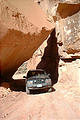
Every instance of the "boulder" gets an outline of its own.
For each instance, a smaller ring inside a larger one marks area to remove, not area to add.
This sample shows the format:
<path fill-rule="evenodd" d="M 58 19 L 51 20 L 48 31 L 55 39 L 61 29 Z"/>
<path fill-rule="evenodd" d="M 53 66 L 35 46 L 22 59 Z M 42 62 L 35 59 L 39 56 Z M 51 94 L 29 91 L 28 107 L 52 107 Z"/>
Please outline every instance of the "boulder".
<path fill-rule="evenodd" d="M 54 25 L 48 22 L 46 16 L 38 5 L 31 0 L 0 0 L 0 68 L 1 76 L 4 77 L 8 76 L 9 77 L 13 75 L 13 74 L 22 63 L 30 58 L 35 51 L 43 42 L 48 36 L 51 32 L 54 26 Z"/>
<path fill-rule="evenodd" d="M 78 58 L 80 58 L 80 12 L 77 12 L 77 13 L 71 16 L 64 19 L 62 19 L 56 22 L 56 35 L 58 40 L 57 41 L 59 48 L 59 54 L 61 57 L 68 58 L 72 57 L 73 59 L 73 57 Z"/>

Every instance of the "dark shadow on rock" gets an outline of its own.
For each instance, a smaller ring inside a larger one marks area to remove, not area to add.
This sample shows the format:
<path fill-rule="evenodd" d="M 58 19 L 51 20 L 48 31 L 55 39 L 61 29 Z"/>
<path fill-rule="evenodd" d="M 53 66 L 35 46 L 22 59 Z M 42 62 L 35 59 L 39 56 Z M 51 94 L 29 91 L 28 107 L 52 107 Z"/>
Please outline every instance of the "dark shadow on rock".
<path fill-rule="evenodd" d="M 10 89 L 13 91 L 21 92 L 19 91 L 25 92 L 26 91 L 25 87 L 26 89 L 25 84 L 25 80 L 19 79 L 18 80 L 14 80 L 10 81 Z"/>
<path fill-rule="evenodd" d="M 52 84 L 53 84 L 57 83 L 58 79 L 58 67 L 59 59 L 58 50 L 57 43 L 57 39 L 55 35 L 55 29 L 54 29 L 51 34 L 47 42 L 47 47 L 45 48 L 43 57 L 41 59 L 40 63 L 38 64 L 36 69 L 42 69 L 46 71 L 48 74 L 49 72 L 51 76 L 50 76 L 52 80 Z"/>
<path fill-rule="evenodd" d="M 7 82 L 10 81 L 10 80 L 20 65 L 24 62 L 28 60 L 32 57 L 33 54 L 43 42 L 47 37 L 51 31 L 52 30 L 46 30 L 45 26 L 44 28 L 43 26 L 40 32 L 41 33 L 36 34 L 34 31 L 34 34 L 32 34 L 29 32 L 26 34 L 24 34 L 24 33 L 17 30 L 9 30 L 5 36 L 5 37 L 7 41 L 8 39 L 8 35 L 10 39 L 9 39 L 10 42 L 11 40 L 12 44 L 11 51 L 13 51 L 13 52 L 9 52 L 9 51 L 8 49 L 4 55 L 3 52 L 4 54 L 4 49 L 7 49 L 9 45 L 7 43 L 6 45 L 2 44 L 0 45 L 2 46 L 1 49 L 2 47 L 1 52 L 2 50 L 1 54 L 2 53 L 0 61 L 0 78 L 1 78 L 0 82 L 5 82 L 3 81 Z M 16 40 L 19 40 L 17 41 L 19 45 L 16 44 Z M 12 38 L 11 36 L 16 36 Z M 20 41 L 23 41 L 21 44 Z M 15 42 L 12 42 L 13 40 Z M 27 44 L 30 43 L 30 45 Z M 17 50 L 18 48 L 19 50 L 19 51 Z M 26 46 L 28 45 L 29 47 Z M 7 54 L 8 56 L 5 55 Z M 2 58 L 4 57 L 4 59 Z M 3 62 L 2 60 L 3 59 Z"/>
<path fill-rule="evenodd" d="M 48 92 L 48 89 L 44 89 L 32 90 L 30 92 L 31 95 L 42 94 L 54 92 L 56 91 L 56 89 L 52 87 L 52 91 L 50 92 Z"/>

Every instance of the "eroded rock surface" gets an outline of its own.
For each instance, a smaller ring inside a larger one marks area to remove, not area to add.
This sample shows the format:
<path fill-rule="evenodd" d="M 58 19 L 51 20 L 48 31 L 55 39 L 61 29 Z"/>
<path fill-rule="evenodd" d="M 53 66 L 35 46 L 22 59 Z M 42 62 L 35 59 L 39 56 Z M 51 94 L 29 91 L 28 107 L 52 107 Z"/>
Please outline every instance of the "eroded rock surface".
<path fill-rule="evenodd" d="M 30 58 L 31 58 L 27 63 L 27 70 L 24 71 L 26 71 L 30 69 L 40 68 L 45 69 L 48 73 L 50 72 L 52 76 L 57 76 L 56 78 L 58 78 L 58 66 L 59 58 L 66 62 L 76 60 L 80 58 L 80 7 L 80 1 L 74 0 L 34 0 L 34 4 L 32 1 L 28 0 L 29 1 L 24 0 L 23 2 L 19 0 L 15 1 L 5 0 L 7 1 L 1 0 L 0 4 L 1 6 L 1 10 L 0 14 L 1 16 L 0 21 L 1 21 L 0 25 L 1 27 L 0 31 L 1 53 L 1 62 L 2 74 L 3 76 L 6 72 L 5 76 L 10 74 L 11 76 L 22 63 Z M 51 34 L 52 28 L 54 28 L 54 24 L 53 25 L 50 23 L 54 23 L 55 22 L 55 33 L 54 30 Z M 48 18 L 47 18 L 41 10 L 40 7 L 44 10 L 43 11 L 47 14 Z M 39 46 L 43 43 L 42 47 L 39 48 Z M 37 49 L 38 48 L 38 52 L 34 53 Z M 45 43 L 42 42 L 46 39 Z M 55 74 L 55 68 L 57 72 Z M 24 6 L 25 3 L 27 7 Z"/>
<path fill-rule="evenodd" d="M 48 1 L 44 0 L 36 0 L 37 3 L 38 1 L 38 3 L 48 16 L 48 20 L 51 22 L 54 21 L 56 25 L 55 26 L 56 30 L 56 34 L 57 40 L 58 50 L 59 56 L 65 59 L 66 58 L 80 58 L 80 1 L 72 0 L 74 1 L 70 0 L 46 0 Z"/>
<path fill-rule="evenodd" d="M 51 23 L 53 18 L 56 25 L 55 24 L 56 32 L 56 36 L 57 42 L 55 43 L 54 37 L 51 38 L 52 43 L 56 44 L 58 51 L 58 54 L 55 54 L 56 49 L 54 50 L 52 49 L 50 53 L 49 54 L 49 58 L 51 53 L 52 56 L 57 56 L 56 58 L 52 57 L 51 56 L 51 61 L 49 61 L 45 65 L 46 58 L 47 60 L 48 52 L 47 50 L 47 56 L 46 56 L 44 61 L 43 66 L 47 66 L 47 67 L 49 71 L 53 76 L 55 76 L 55 72 L 53 73 L 51 73 L 51 68 L 53 68 L 52 72 L 53 70 L 54 72 L 57 68 L 56 66 L 55 68 L 53 64 L 58 64 L 56 63 L 58 62 L 53 62 L 60 60 L 60 61 L 58 65 L 58 73 L 57 76 L 59 81 L 64 81 L 71 80 L 70 84 L 75 85 L 80 85 L 79 81 L 80 77 L 80 43 L 80 9 L 80 1 L 76 1 L 76 0 L 73 1 L 69 0 L 71 1 L 63 0 L 65 1 L 54 0 L 50 1 L 43 0 L 39 1 L 34 1 L 37 2 L 47 14 L 50 19 L 48 19 Z M 39 60 L 39 57 L 35 57 L 35 55 L 31 58 L 31 59 L 29 63 L 30 70 L 32 68 L 36 68 L 37 64 L 39 64 L 39 61 L 43 61 L 44 57 L 43 56 L 45 55 L 42 55 L 42 59 L 40 58 Z M 48 43 L 46 47 L 46 45 L 42 48 L 39 50 L 42 51 L 44 47 L 45 50 L 48 47 Z M 51 64 L 51 65 L 49 70 L 49 64 Z M 62 60 L 62 63 L 64 64 L 61 65 L 60 66 Z M 52 60 L 52 64 L 53 63 L 52 65 L 51 62 Z M 45 69 L 45 67 L 42 68 Z M 55 34 L 54 35 L 51 36 L 54 36 Z M 38 52 L 37 55 L 38 56 Z M 52 77 L 54 78 L 56 77 Z M 49 48 L 48 49 L 49 51 Z M 60 59 L 59 58 L 60 56 Z"/>
<path fill-rule="evenodd" d="M 80 59 L 77 59 L 73 61 L 69 61 L 65 62 L 61 60 L 60 59 L 59 66 L 59 79 L 58 79 L 60 83 L 66 83 L 64 84 L 68 83 L 68 85 L 64 87 L 74 86 L 75 87 L 80 87 L 80 73 L 79 75 L 80 71 Z"/>
<path fill-rule="evenodd" d="M 0 0 L 0 67 L 1 75 L 4 77 L 8 76 L 12 76 L 12 75 L 16 70 L 23 62 L 27 60 L 31 57 L 33 53 L 41 44 L 48 36 L 51 32 L 53 27 L 53 25 L 47 21 L 47 19 L 46 15 L 42 12 L 41 8 L 39 8 L 37 4 L 32 2 L 31 0 L 22 0 L 24 1 L 18 0 L 5 0 Z"/>
<path fill-rule="evenodd" d="M 60 56 L 64 57 L 65 58 L 69 57 L 73 56 L 72 57 L 76 56 L 76 58 L 80 58 L 80 12 L 79 12 L 75 14 L 70 17 L 68 17 L 59 21 L 56 22 L 56 29 L 57 33 L 56 33 L 57 35 L 59 47 L 59 52 Z"/>
<path fill-rule="evenodd" d="M 7 24 L 2 25 L 1 30 L 5 32 L 1 32 L 1 39 L 2 37 L 1 42 L 3 39 L 5 44 L 6 40 L 4 35 L 8 36 L 11 41 L 12 39 L 12 43 L 17 40 L 17 44 L 11 44 L 14 45 L 14 50 L 10 55 L 12 54 L 13 58 L 9 57 L 11 60 L 9 63 L 6 62 L 7 69 L 10 62 L 10 67 L 13 68 L 8 70 L 8 72 L 11 76 L 10 70 L 11 70 L 11 73 L 14 67 L 15 69 L 15 66 L 20 64 L 25 59 L 30 59 L 24 63 L 18 70 L 18 77 L 20 72 L 26 72 L 30 69 L 42 68 L 42 69 L 46 70 L 46 72 L 51 74 L 51 77 L 53 81 L 53 83 L 58 83 L 53 86 L 54 87 L 53 92 L 44 94 L 26 95 L 26 93 L 21 91 L 25 91 L 25 84 L 23 87 L 19 85 L 23 85 L 21 80 L 20 82 L 21 77 L 17 80 L 11 81 L 10 87 L 12 87 L 12 89 L 6 89 L 9 85 L 4 83 L 3 81 L 2 86 L 4 87 L 0 87 L 0 119 L 3 120 L 12 120 L 23 119 L 40 120 L 44 118 L 44 120 L 51 120 L 56 119 L 54 120 L 60 119 L 67 120 L 74 120 L 72 119 L 79 120 L 80 118 L 80 37 L 79 33 L 80 31 L 79 27 L 80 25 L 79 21 L 80 17 L 80 14 L 78 6 L 79 6 L 80 0 L 35 0 L 43 9 L 48 15 L 48 21 L 52 22 L 52 23 L 56 22 L 55 28 L 52 32 L 51 31 L 51 28 L 49 32 L 44 28 L 43 30 L 41 25 L 40 24 L 40 29 L 36 29 L 35 25 L 39 25 L 34 21 L 35 24 L 31 24 L 33 21 L 27 24 L 32 26 L 34 27 L 20 27 L 24 25 L 18 21 L 15 26 L 17 26 L 12 28 L 11 28 L 7 26 Z M 5 50 L 1 52 L 4 59 L 5 57 L 4 53 L 7 53 L 6 56 L 8 56 L 8 54 L 12 49 L 13 48 L 7 47 L 7 50 L 5 46 Z M 13 0 L 15 1 L 13 2 L 18 1 L 17 6 L 19 4 L 20 0 Z M 38 47 L 38 50 L 32 55 L 32 54 Z M 10 21 L 10 27 L 12 23 L 13 25 L 14 26 L 13 22 Z M 47 36 L 50 32 L 52 33 L 47 38 Z M 30 37 L 27 36 L 27 31 L 29 32 L 28 34 Z M 13 19 L 14 17 L 19 15 L 13 15 Z M 6 0 L 4 1 L 9 1 L 10 4 L 10 0 Z M 21 1 L 21 7 L 24 2 L 22 3 Z M 58 2 L 62 2 L 59 5 Z M 14 60 L 16 55 L 16 61 Z M 44 41 L 42 45 L 40 44 Z M 10 45 L 11 46 L 12 45 L 8 43 L 8 45 Z M 3 67 L 6 72 L 5 67 Z M 45 41 L 42 39 L 46 39 Z M 15 49 L 15 47 L 17 48 L 19 49 Z M 30 31 L 33 30 L 34 32 Z M 73 4 L 75 3 L 76 5 Z M 21 18 L 22 14 L 20 17 Z M 41 45 L 40 47 L 38 46 Z M 3 88 L 6 87 L 5 89 Z M 35 109 L 34 107 L 35 104 Z M 7 31 L 8 28 L 8 32 Z"/>

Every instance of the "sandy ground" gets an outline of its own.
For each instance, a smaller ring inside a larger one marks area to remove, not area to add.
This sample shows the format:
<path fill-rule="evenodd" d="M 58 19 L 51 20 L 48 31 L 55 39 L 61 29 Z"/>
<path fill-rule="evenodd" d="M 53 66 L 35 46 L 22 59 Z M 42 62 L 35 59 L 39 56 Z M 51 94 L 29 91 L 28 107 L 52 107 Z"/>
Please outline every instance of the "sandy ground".
<path fill-rule="evenodd" d="M 52 91 L 54 92 L 49 93 L 45 92 L 41 93 L 42 92 L 34 93 L 30 94 L 32 95 L 27 95 L 25 91 L 25 90 L 20 91 L 19 89 L 18 91 L 16 90 L 11 92 L 5 96 L 0 98 L 0 120 L 80 120 L 80 93 L 77 86 L 76 87 L 63 87 L 63 84 L 61 84 L 57 83 L 54 87 L 56 89 Z M 76 91 L 73 90 L 75 89 Z"/>

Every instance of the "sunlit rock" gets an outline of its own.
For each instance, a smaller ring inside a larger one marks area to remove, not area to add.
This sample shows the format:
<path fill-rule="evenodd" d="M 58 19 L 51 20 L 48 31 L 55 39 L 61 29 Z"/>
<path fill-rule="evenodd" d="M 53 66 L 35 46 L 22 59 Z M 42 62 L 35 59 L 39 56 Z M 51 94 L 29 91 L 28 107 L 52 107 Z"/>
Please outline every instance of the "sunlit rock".
<path fill-rule="evenodd" d="M 12 75 L 22 63 L 30 58 L 34 52 L 42 43 L 48 36 L 51 32 L 53 27 L 53 25 L 47 21 L 47 18 L 45 14 L 44 14 L 39 6 L 31 0 L 5 0 L 0 0 L 0 67 L 1 75 L 4 77 L 9 76 L 7 77 L 12 76 Z"/>

